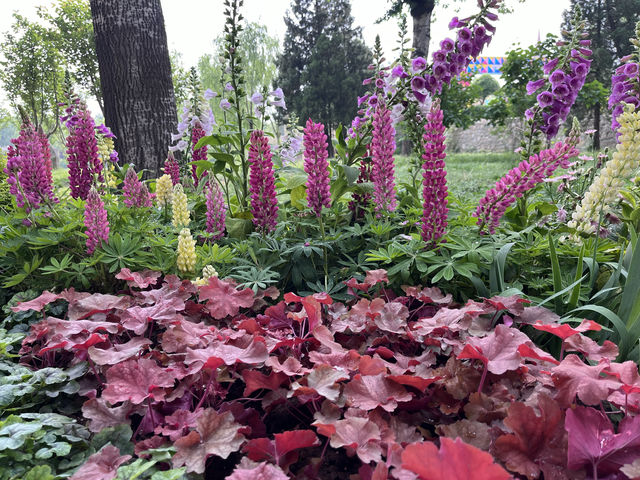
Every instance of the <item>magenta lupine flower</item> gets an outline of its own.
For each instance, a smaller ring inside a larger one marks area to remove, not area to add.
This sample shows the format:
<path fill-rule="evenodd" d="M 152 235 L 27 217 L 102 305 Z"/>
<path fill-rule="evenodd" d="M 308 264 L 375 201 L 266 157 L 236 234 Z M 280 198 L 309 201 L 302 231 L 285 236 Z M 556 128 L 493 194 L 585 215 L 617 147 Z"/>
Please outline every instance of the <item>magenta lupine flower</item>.
<path fill-rule="evenodd" d="M 207 145 L 197 149 L 195 147 L 198 142 L 201 138 L 205 136 L 205 132 L 200 122 L 196 121 L 192 129 L 191 135 L 192 153 L 192 161 L 207 160 Z M 197 187 L 199 183 L 199 179 L 196 172 L 197 170 L 197 166 L 192 164 L 192 175 L 195 187 Z"/>
<path fill-rule="evenodd" d="M 253 217 L 253 222 L 256 229 L 262 233 L 274 231 L 277 223 L 278 208 L 275 187 L 275 179 L 271 151 L 267 138 L 261 130 L 256 130 L 251 133 L 249 155 L 248 159 L 250 166 L 250 177 L 251 209 Z"/>
<path fill-rule="evenodd" d="M 427 117 L 427 122 L 425 126 L 424 142 L 423 169 L 423 214 L 421 222 L 422 238 L 425 243 L 432 245 L 445 235 L 447 224 L 447 193 L 445 162 L 445 128 L 443 122 L 443 113 L 440 107 L 440 102 L 435 100 Z"/>
<path fill-rule="evenodd" d="M 304 170 L 308 175 L 308 179 L 306 184 L 307 192 L 308 207 L 312 209 L 318 218 L 321 216 L 322 206 L 330 207 L 331 205 L 328 163 L 327 137 L 324 131 L 324 125 L 320 123 L 315 123 L 309 118 L 304 131 L 303 146 L 304 144 Z"/>
<path fill-rule="evenodd" d="M 86 199 L 91 187 L 95 183 L 104 181 L 102 170 L 103 166 L 99 156 L 94 121 L 85 105 L 81 104 L 78 111 L 74 116 L 74 121 L 69 123 L 70 133 L 66 140 L 71 196 L 77 198 Z"/>
<path fill-rule="evenodd" d="M 164 173 L 169 175 L 171 177 L 173 185 L 180 183 L 180 170 L 178 162 L 175 159 L 173 152 L 170 151 L 164 165 Z"/>
<path fill-rule="evenodd" d="M 92 188 L 88 194 L 85 207 L 84 225 L 88 229 L 84 232 L 88 237 L 86 242 L 87 252 L 90 256 L 95 251 L 96 247 L 100 245 L 104 242 L 108 242 L 109 234 L 109 226 L 106 209 L 103 202 L 95 188 Z"/>
<path fill-rule="evenodd" d="M 394 169 L 395 135 L 395 130 L 393 126 L 389 110 L 385 105 L 381 105 L 375 109 L 373 120 L 373 126 L 371 146 L 372 158 L 372 164 L 371 179 L 374 185 L 374 207 L 378 216 L 385 212 L 393 212 L 396 208 L 396 198 Z"/>
<path fill-rule="evenodd" d="M 206 206 L 207 210 L 206 215 L 206 231 L 213 234 L 212 238 L 216 240 L 223 237 L 225 232 L 226 212 L 227 208 L 224 199 L 222 190 L 216 182 L 211 179 L 208 183 L 206 194 Z"/>
<path fill-rule="evenodd" d="M 142 207 L 152 207 L 152 200 L 150 194 L 146 185 L 139 180 L 134 168 L 130 166 L 125 176 L 123 188 L 123 196 L 125 205 L 130 208 L 135 207 L 139 208 Z"/>
<path fill-rule="evenodd" d="M 493 234 L 506 210 L 519 198 L 551 175 L 558 168 L 568 168 L 570 164 L 569 160 L 579 154 L 575 146 L 576 140 L 571 138 L 567 143 L 557 142 L 555 146 L 530 157 L 528 161 L 523 161 L 515 168 L 509 171 L 506 175 L 496 182 L 495 187 L 486 192 L 485 197 L 481 199 L 476 211 L 473 216 L 477 217 L 481 234 L 486 227 L 490 234 Z"/>
<path fill-rule="evenodd" d="M 58 201 L 53 194 L 53 188 L 50 151 L 48 140 L 42 132 L 36 131 L 32 123 L 27 119 L 23 122 L 19 137 L 12 140 L 8 150 L 7 163 L 4 172 L 8 175 L 7 182 L 10 186 L 10 192 L 16 199 L 17 207 L 24 207 L 27 213 L 45 203 L 54 203 Z"/>

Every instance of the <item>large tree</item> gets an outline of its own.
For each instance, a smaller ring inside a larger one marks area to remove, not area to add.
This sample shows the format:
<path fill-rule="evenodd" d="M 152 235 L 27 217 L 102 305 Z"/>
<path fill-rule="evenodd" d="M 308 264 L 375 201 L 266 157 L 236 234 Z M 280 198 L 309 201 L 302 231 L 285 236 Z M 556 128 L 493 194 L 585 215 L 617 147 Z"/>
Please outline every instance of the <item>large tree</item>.
<path fill-rule="evenodd" d="M 105 112 L 105 121 L 116 136 L 116 145 L 121 161 L 135 164 L 138 169 L 147 169 L 152 175 L 159 172 L 166 157 L 172 134 L 177 128 L 176 106 L 171 74 L 171 67 L 163 15 L 160 0 L 90 0 Z"/>
<path fill-rule="evenodd" d="M 366 69 L 372 61 L 372 54 L 363 42 L 361 29 L 353 25 L 350 2 L 346 0 L 294 0 L 285 20 L 287 27 L 282 55 L 279 62 L 279 78 L 277 82 L 283 89 L 288 103 L 288 108 L 296 113 L 303 123 L 309 118 L 324 123 L 329 136 L 339 123 L 346 124 L 350 123 L 357 111 L 357 96 L 364 91 L 362 80 L 371 74 Z"/>
<path fill-rule="evenodd" d="M 401 13 L 405 5 L 408 6 L 412 18 L 413 32 L 413 42 L 412 47 L 414 50 L 413 56 L 427 57 L 429 50 L 429 46 L 431 35 L 431 18 L 436 2 L 435 0 L 393 0 L 391 6 L 387 12 L 385 17 L 396 16 Z"/>

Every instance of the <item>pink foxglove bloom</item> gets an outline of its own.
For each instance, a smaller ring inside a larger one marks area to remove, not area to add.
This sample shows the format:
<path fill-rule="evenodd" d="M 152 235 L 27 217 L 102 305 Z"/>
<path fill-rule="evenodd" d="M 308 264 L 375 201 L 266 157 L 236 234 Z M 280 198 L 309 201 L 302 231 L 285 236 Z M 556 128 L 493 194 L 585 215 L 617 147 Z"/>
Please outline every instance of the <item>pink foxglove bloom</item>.
<path fill-rule="evenodd" d="M 422 238 L 425 243 L 432 245 L 445 235 L 447 224 L 447 192 L 445 162 L 445 128 L 443 122 L 443 113 L 440 107 L 440 102 L 436 99 L 432 104 L 431 110 L 427 115 L 427 122 L 425 126 L 424 142 L 423 167 L 423 214 L 421 224 Z"/>
<path fill-rule="evenodd" d="M 304 169 L 308 176 L 308 180 L 306 184 L 307 190 L 308 207 L 312 209 L 318 218 L 321 216 L 322 206 L 331 207 L 328 162 L 327 137 L 324 131 L 324 126 L 320 123 L 315 123 L 309 119 L 304 130 L 304 137 L 303 141 L 304 149 Z"/>
<path fill-rule="evenodd" d="M 70 133 L 66 140 L 71 196 L 77 198 L 86 199 L 92 185 L 104 181 L 102 173 L 103 165 L 99 155 L 97 140 L 95 133 L 95 123 L 89 111 L 84 104 L 80 104 L 78 111 L 73 117 L 74 121 L 68 123 Z"/>
<path fill-rule="evenodd" d="M 130 208 L 135 207 L 139 208 L 142 207 L 152 207 L 152 200 L 149 192 L 147 186 L 140 181 L 134 169 L 130 166 L 126 174 L 123 187 L 123 196 L 125 205 Z"/>
<path fill-rule="evenodd" d="M 216 240 L 224 236 L 226 217 L 226 210 L 227 210 L 222 191 L 219 186 L 215 181 L 209 180 L 206 192 L 206 205 L 207 209 L 206 216 L 206 231 L 213 234 L 212 238 Z"/>
<path fill-rule="evenodd" d="M 558 142 L 551 148 L 543 151 L 530 157 L 528 161 L 523 161 L 515 168 L 509 171 L 506 175 L 496 182 L 495 187 L 487 191 L 484 197 L 480 201 L 474 216 L 478 218 L 478 223 L 481 234 L 486 228 L 490 234 L 493 234 L 506 210 L 519 198 L 551 175 L 558 168 L 568 168 L 570 164 L 569 160 L 579 154 L 575 146 L 577 142 L 576 137 L 571 136 L 566 143 Z"/>
<path fill-rule="evenodd" d="M 54 198 L 49 144 L 45 134 L 37 131 L 29 120 L 25 119 L 18 138 L 12 140 L 12 145 L 9 146 L 5 171 L 8 176 L 7 182 L 10 186 L 10 192 L 16 199 L 17 207 L 24 207 L 27 213 L 45 203 L 56 203 L 58 199 Z"/>
<path fill-rule="evenodd" d="M 371 178 L 374 184 L 374 202 L 375 210 L 378 216 L 385 212 L 393 212 L 396 208 L 396 198 L 394 169 L 395 135 L 395 130 L 392 124 L 390 112 L 385 105 L 381 105 L 376 108 L 373 119 L 373 135 L 371 144 L 372 158 L 372 165 Z"/>
<path fill-rule="evenodd" d="M 173 186 L 180 183 L 180 170 L 178 162 L 175 159 L 173 152 L 169 152 L 167 160 L 165 162 L 164 173 L 169 175 L 171 177 Z"/>
<path fill-rule="evenodd" d="M 207 145 L 197 149 L 195 147 L 198 142 L 201 138 L 205 136 L 205 131 L 202 126 L 201 122 L 196 120 L 195 124 L 192 129 L 191 136 L 192 161 L 207 160 Z M 197 166 L 192 164 L 192 175 L 195 187 L 197 187 L 199 183 L 199 179 L 197 175 Z"/>
<path fill-rule="evenodd" d="M 277 223 L 278 208 L 275 187 L 275 179 L 271 152 L 267 137 L 259 130 L 254 130 L 251 135 L 248 161 L 250 165 L 250 179 L 249 177 L 251 200 L 251 209 L 253 217 L 253 222 L 257 230 L 263 233 L 274 231 Z"/>
<path fill-rule="evenodd" d="M 87 229 L 85 233 L 88 237 L 86 242 L 87 252 L 90 256 L 95 251 L 96 247 L 101 245 L 104 242 L 108 242 L 109 234 L 109 226 L 106 209 L 102 200 L 98 194 L 95 188 L 91 188 L 86 200 L 84 224 Z"/>

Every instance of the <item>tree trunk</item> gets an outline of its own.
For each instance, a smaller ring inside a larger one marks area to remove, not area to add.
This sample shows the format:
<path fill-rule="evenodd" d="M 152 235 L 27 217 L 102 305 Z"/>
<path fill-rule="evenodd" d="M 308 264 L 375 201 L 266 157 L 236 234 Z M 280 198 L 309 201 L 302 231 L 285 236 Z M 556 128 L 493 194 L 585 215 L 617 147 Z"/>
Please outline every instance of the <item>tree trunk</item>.
<path fill-rule="evenodd" d="M 599 102 L 594 106 L 594 124 L 593 128 L 595 131 L 593 138 L 593 150 L 599 150 L 601 142 L 600 141 L 600 134 L 601 112 L 601 106 Z"/>
<path fill-rule="evenodd" d="M 411 7 L 410 10 L 413 22 L 413 41 L 412 46 L 414 50 L 413 56 L 427 58 L 429 51 L 431 20 L 432 13 L 434 8 L 435 0 L 419 0 L 410 3 Z"/>
<path fill-rule="evenodd" d="M 166 159 L 171 133 L 177 130 L 177 116 L 169 55 L 163 15 L 160 0 L 90 0 L 95 36 L 104 106 L 105 122 L 116 136 L 115 145 L 122 163 L 134 163 L 137 170 L 148 169 L 147 176 L 157 175 Z"/>

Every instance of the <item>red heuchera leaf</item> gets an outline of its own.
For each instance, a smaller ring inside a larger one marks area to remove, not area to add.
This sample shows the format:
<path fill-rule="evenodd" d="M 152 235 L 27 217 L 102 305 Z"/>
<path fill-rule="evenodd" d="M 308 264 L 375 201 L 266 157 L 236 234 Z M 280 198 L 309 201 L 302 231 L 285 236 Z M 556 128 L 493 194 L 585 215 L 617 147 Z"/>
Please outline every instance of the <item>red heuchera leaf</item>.
<path fill-rule="evenodd" d="M 308 387 L 313 389 L 320 395 L 332 401 L 337 401 L 340 393 L 340 386 L 335 383 L 349 379 L 349 374 L 344 370 L 340 368 L 335 368 L 329 365 L 318 365 L 310 372 L 306 378 Z"/>
<path fill-rule="evenodd" d="M 102 398 L 93 398 L 84 402 L 82 406 L 82 412 L 84 417 L 90 420 L 88 428 L 93 432 L 98 432 L 105 428 L 119 425 L 124 423 L 128 423 L 127 417 L 131 410 L 131 406 L 128 402 L 118 407 L 111 407 L 107 406 L 106 401 Z"/>
<path fill-rule="evenodd" d="M 296 430 L 294 431 L 287 431 L 280 434 L 275 434 L 274 436 L 275 446 L 277 454 L 281 456 L 295 450 L 319 445 L 319 441 L 315 433 L 311 430 Z"/>
<path fill-rule="evenodd" d="M 287 357 L 284 362 L 280 363 L 277 357 L 271 355 L 265 362 L 265 366 L 271 367 L 273 371 L 278 372 L 284 372 L 287 376 L 302 375 L 309 373 L 310 369 L 303 367 L 301 363 L 294 357 Z"/>
<path fill-rule="evenodd" d="M 156 284 L 159 277 L 160 277 L 161 273 L 150 270 L 144 270 L 141 272 L 132 272 L 127 268 L 123 268 L 115 277 L 116 279 L 125 280 L 131 288 L 133 286 L 143 289 Z"/>
<path fill-rule="evenodd" d="M 232 453 L 238 450 L 244 441 L 244 437 L 238 432 L 242 427 L 234 421 L 232 413 L 228 412 L 221 414 L 212 409 L 205 409 L 196 421 L 197 428 L 175 442 L 177 452 L 173 458 L 174 467 L 186 466 L 188 472 L 203 473 L 205 469 L 206 458 L 210 455 L 215 455 L 225 459 Z"/>
<path fill-rule="evenodd" d="M 428 387 L 430 385 L 438 380 L 439 380 L 443 377 L 438 376 L 433 378 L 427 379 L 414 375 L 389 375 L 385 377 L 399 384 L 404 385 L 410 386 L 416 388 L 424 393 Z"/>
<path fill-rule="evenodd" d="M 620 422 L 619 433 L 615 433 L 612 425 L 607 416 L 602 412 L 589 407 L 578 406 L 573 409 L 568 409 L 566 414 L 565 427 L 568 433 L 568 465 L 572 470 L 587 467 L 588 473 L 593 473 L 594 477 L 617 473 L 621 467 L 634 461 L 640 457 L 640 416 L 632 417 L 626 417 Z"/>
<path fill-rule="evenodd" d="M 164 393 L 160 388 L 165 387 L 170 387 L 174 385 L 175 377 L 168 369 L 160 367 L 153 359 L 140 358 L 142 359 L 130 359 L 110 367 L 107 371 L 107 385 L 101 396 L 112 404 L 128 400 L 135 404 L 141 404 L 147 397 L 152 397 L 158 400 L 164 398 Z"/>
<path fill-rule="evenodd" d="M 330 439 L 330 444 L 333 448 L 337 448 L 345 446 L 356 450 L 357 455 L 363 463 L 377 462 L 381 460 L 381 446 L 380 448 L 381 434 L 378 425 L 367 418 L 355 417 L 351 417 L 346 419 L 337 421 L 333 424 L 335 431 Z"/>
<path fill-rule="evenodd" d="M 385 410 L 392 412 L 396 409 L 398 402 L 406 402 L 411 400 L 413 395 L 401 386 L 394 382 L 385 378 L 383 374 L 372 376 L 363 376 L 358 374 L 344 387 L 344 394 L 351 406 L 357 407 L 366 410 L 372 410 L 378 407 L 382 407 Z"/>
<path fill-rule="evenodd" d="M 598 362 L 603 359 L 607 359 L 613 361 L 617 358 L 619 351 L 618 347 L 612 342 L 606 339 L 601 346 L 592 339 L 583 335 L 573 335 L 564 341 L 565 352 L 572 351 L 577 351 L 584 354 L 588 359 Z"/>
<path fill-rule="evenodd" d="M 371 285 L 365 282 L 360 284 L 355 278 L 352 278 L 347 281 L 343 282 L 348 288 L 348 294 L 353 296 L 357 296 L 354 290 L 359 290 L 367 292 Z"/>
<path fill-rule="evenodd" d="M 227 365 L 233 365 L 237 362 L 248 364 L 259 364 L 264 362 L 268 357 L 268 353 L 267 348 L 264 342 L 258 339 L 254 339 L 246 348 L 237 347 L 232 345 L 216 342 L 203 349 L 194 349 L 188 348 L 185 358 L 185 363 L 189 365 L 196 362 L 200 362 L 206 365 L 210 358 L 220 359 Z"/>
<path fill-rule="evenodd" d="M 523 313 L 525 306 L 531 303 L 530 301 L 522 298 L 516 295 L 508 297 L 495 296 L 491 298 L 484 300 L 484 304 L 489 305 L 498 311 L 502 310 L 506 310 L 515 315 L 519 315 Z"/>
<path fill-rule="evenodd" d="M 424 303 L 428 303 L 440 305 L 449 304 L 452 302 L 452 295 L 450 294 L 444 295 L 440 289 L 436 287 L 427 287 L 422 289 L 421 287 L 415 287 L 403 285 L 402 290 L 409 296 L 416 298 Z"/>
<path fill-rule="evenodd" d="M 11 308 L 12 312 L 17 312 L 31 310 L 41 311 L 45 306 L 61 298 L 59 294 L 55 294 L 45 290 L 41 295 L 34 299 L 29 301 L 24 302 L 20 302 L 17 306 Z"/>
<path fill-rule="evenodd" d="M 492 333 L 483 338 L 472 338 L 457 358 L 475 358 L 481 360 L 486 366 L 489 372 L 499 375 L 509 371 L 518 369 L 520 367 L 522 360 L 518 351 L 518 347 L 523 344 L 531 344 L 531 341 L 527 335 L 514 328 L 508 327 L 504 325 L 498 325 Z"/>
<path fill-rule="evenodd" d="M 243 458 L 240 464 L 236 468 L 231 475 L 227 476 L 225 480 L 289 480 L 289 477 L 278 467 L 268 463 L 264 462 L 258 464 L 254 464 L 247 459 Z"/>
<path fill-rule="evenodd" d="M 567 323 L 559 324 L 543 324 L 539 322 L 533 325 L 535 329 L 548 332 L 561 338 L 563 341 L 572 336 L 585 331 L 600 331 L 602 327 L 597 323 L 591 320 L 583 320 L 579 326 L 574 328 Z"/>
<path fill-rule="evenodd" d="M 88 349 L 89 356 L 94 363 L 98 365 L 113 365 L 132 357 L 137 356 L 144 347 L 150 345 L 152 341 L 144 337 L 136 337 L 125 343 L 112 345 L 109 349 L 105 350 L 92 346 Z"/>
<path fill-rule="evenodd" d="M 310 430 L 294 430 L 274 435 L 274 440 L 264 438 L 252 439 L 243 447 L 243 451 L 247 452 L 248 457 L 254 461 L 271 460 L 278 465 L 285 468 L 297 461 L 298 453 L 296 450 L 319 445 L 319 441 L 315 433 Z"/>
<path fill-rule="evenodd" d="M 419 475 L 421 480 L 508 480 L 512 477 L 500 466 L 494 463 L 491 455 L 463 442 L 459 439 L 454 440 L 444 437 L 440 437 L 440 450 L 432 443 L 421 443 L 408 445 L 402 454 L 402 467 Z"/>
<path fill-rule="evenodd" d="M 196 421 L 202 411 L 201 408 L 193 412 L 187 410 L 179 409 L 172 413 L 171 415 L 164 417 L 164 421 L 162 425 L 155 427 L 155 433 L 164 435 L 169 437 L 171 441 L 175 441 L 184 435 L 185 428 L 196 427 Z"/>
<path fill-rule="evenodd" d="M 209 277 L 209 284 L 199 288 L 199 296 L 200 300 L 207 300 L 206 305 L 211 316 L 216 319 L 222 319 L 228 316 L 236 316 L 239 312 L 240 308 L 250 308 L 254 302 L 254 292 L 249 288 L 238 291 L 235 286 L 231 283 L 220 280 L 217 276 Z"/>
<path fill-rule="evenodd" d="M 365 283 L 370 285 L 374 285 L 378 283 L 388 283 L 387 271 L 383 269 L 378 269 L 374 270 L 366 271 Z"/>
<path fill-rule="evenodd" d="M 546 472 L 551 469 L 561 471 L 566 470 L 566 444 L 563 417 L 563 413 L 557 403 L 548 396 L 541 394 L 538 398 L 538 404 L 540 415 L 537 415 L 533 408 L 520 402 L 512 403 L 508 410 L 508 415 L 504 422 L 514 433 L 500 436 L 495 442 L 495 449 L 496 455 L 506 466 L 509 470 L 533 479 L 539 478 L 541 471 L 545 472 L 545 478 L 555 478 Z"/>
<path fill-rule="evenodd" d="M 586 365 L 578 356 L 571 354 L 566 357 L 559 365 L 553 368 L 551 377 L 557 389 L 556 399 L 561 405 L 566 406 L 574 403 L 576 394 L 584 404 L 595 405 L 601 401 L 606 399 L 611 391 L 620 388 L 620 383 L 608 377 L 601 376 L 603 372 L 609 366 L 607 361 L 603 361 L 599 365 L 593 366 Z"/>
<path fill-rule="evenodd" d="M 381 373 L 387 373 L 387 369 L 384 362 L 379 358 L 373 358 L 368 355 L 364 355 L 360 357 L 359 366 L 359 373 L 362 375 L 377 375 Z"/>
<path fill-rule="evenodd" d="M 256 370 L 242 370 L 242 376 L 246 385 L 243 394 L 246 398 L 253 392 L 260 389 L 275 390 L 288 380 L 288 378 L 286 374 L 279 372 L 273 372 L 267 376 Z"/>
<path fill-rule="evenodd" d="M 98 453 L 91 455 L 88 459 L 75 473 L 69 480 L 111 480 L 116 477 L 119 466 L 131 459 L 131 455 L 121 455 L 118 448 L 109 444 L 101 449 Z"/>
<path fill-rule="evenodd" d="M 523 344 L 518 347 L 518 352 L 521 356 L 521 357 L 538 360 L 545 361 L 558 365 L 560 362 L 554 358 L 548 355 L 543 351 L 537 347 L 532 347 L 526 344 Z"/>

